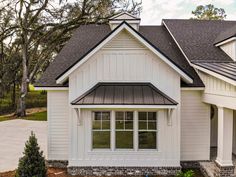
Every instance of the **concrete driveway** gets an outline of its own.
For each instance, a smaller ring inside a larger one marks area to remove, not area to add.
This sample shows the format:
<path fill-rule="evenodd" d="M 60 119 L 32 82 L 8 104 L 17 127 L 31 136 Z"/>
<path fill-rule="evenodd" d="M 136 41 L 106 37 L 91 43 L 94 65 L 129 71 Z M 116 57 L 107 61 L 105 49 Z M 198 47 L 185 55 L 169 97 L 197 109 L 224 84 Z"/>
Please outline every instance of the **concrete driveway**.
<path fill-rule="evenodd" d="M 9 120 L 11 121 L 6 121 L 0 122 L 0 172 L 2 172 L 16 169 L 17 167 L 19 158 L 22 157 L 25 143 L 27 141 L 29 136 L 32 130 L 36 135 L 40 149 L 44 151 L 44 156 L 46 156 L 47 152 L 47 122 L 45 121 L 40 121 L 18 120 Z"/>

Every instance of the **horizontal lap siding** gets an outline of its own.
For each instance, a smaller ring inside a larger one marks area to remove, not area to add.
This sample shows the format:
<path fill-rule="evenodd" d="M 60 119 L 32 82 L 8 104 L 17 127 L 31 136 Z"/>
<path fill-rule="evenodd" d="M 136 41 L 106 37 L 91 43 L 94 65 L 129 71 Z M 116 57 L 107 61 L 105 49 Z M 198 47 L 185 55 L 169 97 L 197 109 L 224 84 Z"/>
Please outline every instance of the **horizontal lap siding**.
<path fill-rule="evenodd" d="M 68 109 L 69 111 L 68 102 L 68 91 L 48 91 L 48 159 L 51 160 L 67 160 L 68 158 L 68 120 L 69 114 Z"/>
<path fill-rule="evenodd" d="M 199 91 L 182 91 L 181 94 L 181 160 L 208 160 L 209 158 L 210 144 L 210 109 L 208 105 L 201 102 L 201 92 Z"/>

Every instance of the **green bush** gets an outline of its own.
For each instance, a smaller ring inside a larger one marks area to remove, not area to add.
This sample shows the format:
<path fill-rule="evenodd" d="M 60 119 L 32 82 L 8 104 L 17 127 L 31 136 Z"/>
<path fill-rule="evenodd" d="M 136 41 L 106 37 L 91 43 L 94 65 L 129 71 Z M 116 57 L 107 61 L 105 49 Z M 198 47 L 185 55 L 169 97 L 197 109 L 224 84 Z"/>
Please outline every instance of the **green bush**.
<path fill-rule="evenodd" d="M 46 173 L 47 171 L 45 163 L 45 159 L 43 156 L 43 151 L 40 151 L 40 149 L 38 145 L 37 140 L 34 133 L 32 131 L 28 141 L 26 142 L 24 152 L 23 151 L 24 156 L 21 158 L 19 160 L 18 168 L 16 172 L 16 177 L 46 177 Z"/>
<path fill-rule="evenodd" d="M 195 175 L 193 170 L 189 170 L 185 171 L 183 173 L 183 171 L 178 173 L 176 176 L 177 177 L 194 177 L 194 175 Z"/>

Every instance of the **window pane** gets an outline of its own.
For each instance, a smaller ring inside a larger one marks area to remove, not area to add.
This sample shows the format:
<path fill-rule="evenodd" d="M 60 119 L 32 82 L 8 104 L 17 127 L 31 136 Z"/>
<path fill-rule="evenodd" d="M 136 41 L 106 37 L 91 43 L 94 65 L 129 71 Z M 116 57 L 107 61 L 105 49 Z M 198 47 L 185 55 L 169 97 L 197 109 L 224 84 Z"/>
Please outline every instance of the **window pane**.
<path fill-rule="evenodd" d="M 126 112 L 126 115 L 125 120 L 133 120 L 133 112 Z"/>
<path fill-rule="evenodd" d="M 116 131 L 116 148 L 133 148 L 133 132 L 131 131 Z"/>
<path fill-rule="evenodd" d="M 99 112 L 95 112 L 94 115 L 95 113 L 94 120 L 101 120 L 101 114 L 103 113 Z"/>
<path fill-rule="evenodd" d="M 147 113 L 145 112 L 139 112 L 138 116 L 139 120 L 145 120 L 143 121 L 147 120 Z"/>
<path fill-rule="evenodd" d="M 132 120 L 130 121 L 125 121 L 125 129 L 127 129 L 132 130 L 133 128 L 133 121 Z"/>
<path fill-rule="evenodd" d="M 93 131 L 93 148 L 110 148 L 110 131 Z"/>
<path fill-rule="evenodd" d="M 156 149 L 156 132 L 139 132 L 139 149 Z"/>
<path fill-rule="evenodd" d="M 108 112 L 102 112 L 102 119 L 105 120 L 110 120 L 110 113 Z"/>
<path fill-rule="evenodd" d="M 153 121 L 151 120 L 156 120 L 156 112 L 148 112 L 148 120 Z"/>
<path fill-rule="evenodd" d="M 116 129 L 122 129 L 123 131 L 124 127 L 124 121 L 116 121 Z"/>
<path fill-rule="evenodd" d="M 103 131 L 105 129 L 110 129 L 110 121 L 104 120 L 106 121 L 102 120 L 102 127 Z"/>
<path fill-rule="evenodd" d="M 156 121 L 152 121 L 154 122 L 148 122 L 148 130 L 156 130 L 157 129 L 156 126 Z"/>
<path fill-rule="evenodd" d="M 101 120 L 97 120 L 99 121 L 93 121 L 93 129 L 101 129 Z"/>
<path fill-rule="evenodd" d="M 116 120 L 124 120 L 124 112 L 116 112 Z"/>
<path fill-rule="evenodd" d="M 138 126 L 139 130 L 146 130 L 147 128 L 147 122 L 145 121 L 139 121 L 139 128 Z"/>

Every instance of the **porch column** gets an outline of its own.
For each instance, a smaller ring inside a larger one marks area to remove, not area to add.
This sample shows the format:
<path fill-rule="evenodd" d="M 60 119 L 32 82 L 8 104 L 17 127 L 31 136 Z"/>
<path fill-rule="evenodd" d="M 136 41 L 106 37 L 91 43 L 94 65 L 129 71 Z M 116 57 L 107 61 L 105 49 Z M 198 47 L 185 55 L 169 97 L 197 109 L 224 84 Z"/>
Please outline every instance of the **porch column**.
<path fill-rule="evenodd" d="M 233 110 L 221 107 L 218 107 L 218 143 L 217 156 L 216 161 L 218 165 L 222 167 L 227 166 L 233 166 L 232 159 L 232 150 L 233 132 Z"/>

